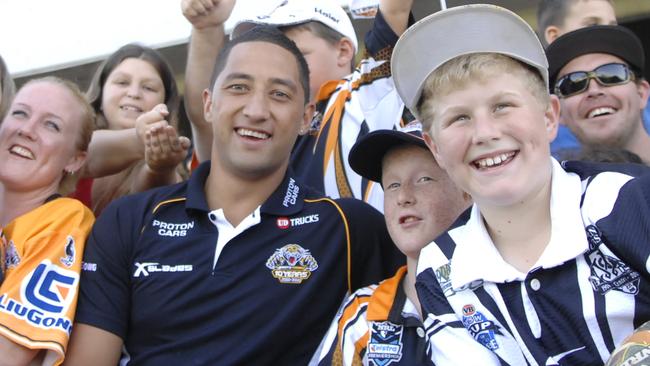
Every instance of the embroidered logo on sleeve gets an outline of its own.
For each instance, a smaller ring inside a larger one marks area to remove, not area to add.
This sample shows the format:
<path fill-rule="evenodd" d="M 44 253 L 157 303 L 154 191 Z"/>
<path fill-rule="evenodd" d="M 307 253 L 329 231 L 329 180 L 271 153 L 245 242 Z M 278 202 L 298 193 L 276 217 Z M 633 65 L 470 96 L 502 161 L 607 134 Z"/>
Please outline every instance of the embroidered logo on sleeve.
<path fill-rule="evenodd" d="M 402 350 L 403 346 L 402 342 L 403 328 L 401 325 L 397 325 L 387 321 L 382 322 L 373 322 L 370 331 L 370 338 L 368 342 L 367 355 L 369 365 L 386 366 L 394 362 L 399 362 L 402 357 Z"/>
<path fill-rule="evenodd" d="M 70 268 L 75 261 L 76 255 L 75 242 L 73 237 L 72 236 L 68 236 L 66 240 L 65 249 L 64 247 L 65 255 L 65 256 L 60 258 L 61 263 L 67 267 Z"/>
<path fill-rule="evenodd" d="M 589 250 L 585 255 L 590 267 L 591 273 L 589 280 L 594 290 L 602 295 L 606 294 L 609 290 L 614 290 L 633 295 L 637 295 L 639 291 L 640 274 L 632 269 L 622 261 L 617 258 L 605 254 L 598 248 L 602 243 L 601 234 L 598 228 L 593 225 L 586 226 L 586 231 L 589 243 Z"/>
<path fill-rule="evenodd" d="M 6 247 L 5 260 L 5 264 L 4 262 L 5 269 L 9 269 L 17 267 L 20 263 L 21 259 L 18 253 L 14 243 L 11 239 L 7 244 Z"/>
<path fill-rule="evenodd" d="M 308 279 L 311 275 L 318 267 L 316 259 L 311 255 L 310 251 L 303 248 L 297 244 L 287 244 L 281 248 L 277 249 L 266 262 L 266 266 L 270 269 L 274 278 L 278 279 L 280 283 L 299 284 Z"/>

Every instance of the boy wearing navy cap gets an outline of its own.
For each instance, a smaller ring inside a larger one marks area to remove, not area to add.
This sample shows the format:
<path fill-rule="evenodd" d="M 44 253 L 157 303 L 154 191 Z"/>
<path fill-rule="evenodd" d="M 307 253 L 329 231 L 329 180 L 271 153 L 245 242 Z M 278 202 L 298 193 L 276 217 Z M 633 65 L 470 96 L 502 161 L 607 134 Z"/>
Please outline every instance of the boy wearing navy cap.
<path fill-rule="evenodd" d="M 415 292 L 415 273 L 420 250 L 451 225 L 458 216 L 471 203 L 469 197 L 457 188 L 442 169 L 438 165 L 422 139 L 420 122 L 414 121 L 401 130 L 381 130 L 372 132 L 365 136 L 353 146 L 349 158 L 350 164 L 361 176 L 381 184 L 384 189 L 384 213 L 388 230 L 396 246 L 407 258 L 407 263 L 392 277 L 378 284 L 360 289 L 348 298 L 334 320 L 317 353 L 312 361 L 321 365 L 405 365 L 412 366 L 433 364 L 425 355 L 426 343 L 420 313 L 420 305 Z M 459 349 L 450 351 L 463 352 Z"/>
<path fill-rule="evenodd" d="M 422 250 L 418 264 L 416 286 L 423 311 L 432 360 L 438 364 L 556 365 L 603 364 L 617 345 L 650 317 L 648 274 L 650 230 L 650 176 L 646 167 L 635 165 L 605 166 L 592 163 L 569 162 L 561 165 L 550 156 L 549 142 L 556 136 L 560 101 L 548 93 L 547 61 L 541 44 L 526 22 L 511 11 L 491 5 L 470 5 L 441 11 L 413 25 L 398 41 L 391 61 L 394 79 L 402 99 L 423 123 L 424 139 L 438 162 L 460 189 L 470 194 L 475 203 L 470 214 Z M 445 352 L 458 346 L 465 351 L 461 358 Z"/>
<path fill-rule="evenodd" d="M 559 38 L 547 48 L 551 89 L 561 100 L 561 119 L 584 146 L 624 149 L 637 154 L 646 164 L 650 164 L 650 138 L 643 125 L 642 114 L 647 103 L 650 92 L 650 86 L 644 78 L 645 59 L 642 43 L 633 32 L 622 26 L 603 25 L 584 28 L 565 34 Z"/>

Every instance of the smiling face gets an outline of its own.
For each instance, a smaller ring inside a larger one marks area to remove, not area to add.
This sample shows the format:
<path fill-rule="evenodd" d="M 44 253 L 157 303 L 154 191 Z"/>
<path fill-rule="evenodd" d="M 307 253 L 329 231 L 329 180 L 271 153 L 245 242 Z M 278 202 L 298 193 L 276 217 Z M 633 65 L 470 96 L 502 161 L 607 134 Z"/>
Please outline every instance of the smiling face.
<path fill-rule="evenodd" d="M 438 95 L 430 108 L 431 126 L 425 140 L 434 154 L 440 166 L 444 168 L 459 188 L 469 193 L 474 201 L 484 206 L 504 207 L 528 201 L 550 185 L 551 171 L 549 145 L 557 132 L 557 111 L 560 105 L 554 97 L 548 105 L 535 96 L 522 74 L 532 72 L 515 63 L 508 74 L 499 69 L 483 70 L 481 76 L 476 75 L 449 92 Z"/>
<path fill-rule="evenodd" d="M 164 102 L 165 96 L 165 91 L 162 79 L 156 69 L 147 61 L 135 58 L 125 58 L 108 76 L 102 90 L 102 110 L 110 129 L 122 129 L 135 127 L 136 118 L 143 113 L 152 109 L 156 105 Z"/>
<path fill-rule="evenodd" d="M 610 86 L 602 86 L 596 81 L 592 79 L 584 92 L 565 98 L 561 99 L 561 122 L 568 126 L 582 144 L 593 146 L 607 146 L 617 148 L 625 148 L 635 135 L 645 133 L 642 122 L 642 112 L 647 102 L 649 86 L 645 80 L 638 83 L 632 81 L 622 85 Z M 602 65 L 610 63 L 625 63 L 619 58 L 609 54 L 601 54 L 595 53 L 580 56 L 574 59 L 562 68 L 558 75 L 558 79 L 569 73 L 577 71 L 590 71 Z"/>
<path fill-rule="evenodd" d="M 248 179 L 255 179 L 274 174 L 284 174 L 288 163 L 290 152 L 300 131 L 307 129 L 313 109 L 305 107 L 304 92 L 300 83 L 298 64 L 294 55 L 282 47 L 271 43 L 259 41 L 250 41 L 235 45 L 230 52 L 224 67 L 216 79 L 212 94 L 204 92 L 204 109 L 206 120 L 211 123 L 214 134 L 212 152 L 213 169 Z"/>
<path fill-rule="evenodd" d="M 64 87 L 51 82 L 41 81 L 26 84 L 16 95 L 7 115 L 0 126 L 0 180 L 7 190 L 21 191 L 42 190 L 54 193 L 58 188 L 64 171 L 77 171 L 81 166 L 85 158 L 85 153 L 78 150 L 83 113 L 78 100 Z"/>
<path fill-rule="evenodd" d="M 453 222 L 468 205 L 463 193 L 453 184 L 448 175 L 438 166 L 429 150 L 413 145 L 403 145 L 392 149 L 384 157 L 382 163 L 382 185 L 384 189 L 384 214 L 388 230 L 393 241 L 400 250 L 411 259 L 417 259 L 421 249 L 450 226 Z"/>

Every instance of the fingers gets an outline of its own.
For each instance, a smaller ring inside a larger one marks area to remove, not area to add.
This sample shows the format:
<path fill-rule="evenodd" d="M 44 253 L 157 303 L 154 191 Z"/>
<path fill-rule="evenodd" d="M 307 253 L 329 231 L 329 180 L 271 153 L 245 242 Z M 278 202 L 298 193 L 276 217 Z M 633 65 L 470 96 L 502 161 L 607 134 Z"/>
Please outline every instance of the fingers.
<path fill-rule="evenodd" d="M 171 126 L 161 124 L 150 127 L 145 134 L 145 155 L 146 161 L 150 168 L 155 171 L 162 171 L 166 169 L 172 169 L 184 159 L 190 146 L 190 141 L 187 137 L 179 136 L 175 128 Z"/>
<path fill-rule="evenodd" d="M 144 141 L 144 136 L 148 128 L 149 128 L 156 124 L 160 124 L 169 125 L 165 118 L 170 114 L 165 104 L 158 104 L 150 111 L 146 112 L 139 116 L 136 120 L 136 133 L 139 138 Z"/>

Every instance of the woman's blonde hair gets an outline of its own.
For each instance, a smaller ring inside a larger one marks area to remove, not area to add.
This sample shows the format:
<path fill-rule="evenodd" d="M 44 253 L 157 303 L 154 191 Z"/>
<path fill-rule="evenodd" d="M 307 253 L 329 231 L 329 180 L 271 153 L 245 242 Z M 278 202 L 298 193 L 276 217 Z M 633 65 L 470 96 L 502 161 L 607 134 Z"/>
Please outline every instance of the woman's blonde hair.
<path fill-rule="evenodd" d="M 470 81 L 484 81 L 488 78 L 508 74 L 514 75 L 520 78 L 523 84 L 543 106 L 547 106 L 550 100 L 548 91 L 542 77 L 536 69 L 512 58 L 501 54 L 493 53 L 476 53 L 459 56 L 448 61 L 438 68 L 427 78 L 421 95 L 416 107 L 423 126 L 423 131 L 430 131 L 433 121 L 437 99 L 465 87 Z"/>

